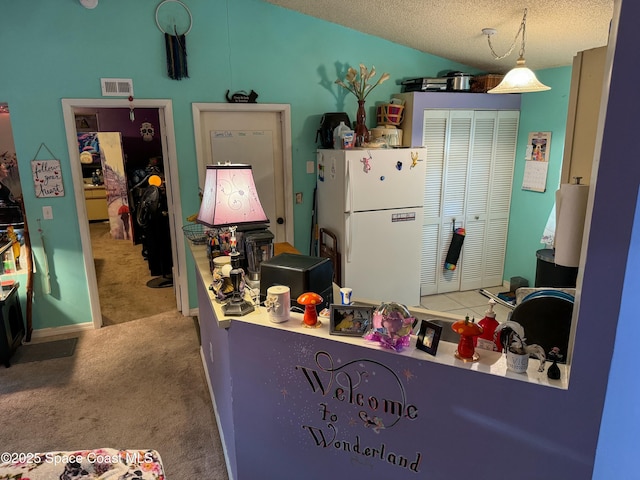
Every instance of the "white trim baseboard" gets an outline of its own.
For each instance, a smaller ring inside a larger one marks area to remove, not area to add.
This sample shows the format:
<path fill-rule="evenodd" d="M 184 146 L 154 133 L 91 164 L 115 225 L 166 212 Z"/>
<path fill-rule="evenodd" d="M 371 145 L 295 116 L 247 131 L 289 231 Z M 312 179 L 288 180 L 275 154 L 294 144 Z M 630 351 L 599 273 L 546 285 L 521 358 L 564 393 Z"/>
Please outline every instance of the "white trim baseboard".
<path fill-rule="evenodd" d="M 94 322 L 85 322 L 85 323 L 46 328 L 33 330 L 31 338 L 36 339 L 43 338 L 60 335 L 64 335 L 78 332 L 95 329 Z"/>

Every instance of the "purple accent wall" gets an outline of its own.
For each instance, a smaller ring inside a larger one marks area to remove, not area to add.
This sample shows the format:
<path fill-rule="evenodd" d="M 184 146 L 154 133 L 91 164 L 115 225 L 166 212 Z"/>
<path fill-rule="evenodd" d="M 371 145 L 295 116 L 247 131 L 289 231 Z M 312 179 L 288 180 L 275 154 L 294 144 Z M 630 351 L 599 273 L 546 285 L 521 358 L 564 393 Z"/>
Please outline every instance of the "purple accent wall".
<path fill-rule="evenodd" d="M 235 480 L 262 478 L 295 479 L 303 478 L 434 479 L 468 478 L 485 479 L 499 478 L 501 472 L 518 472 L 518 479 L 563 478 L 590 478 L 599 421 L 599 401 L 591 401 L 594 382 L 573 380 L 568 391 L 442 365 L 413 358 L 388 352 L 236 321 L 229 327 L 229 346 L 238 475 Z M 403 406 L 401 418 L 384 411 L 385 402 Z"/>
<path fill-rule="evenodd" d="M 425 109 L 478 109 L 501 110 L 520 110 L 521 94 L 497 94 L 456 92 L 452 93 L 448 92 L 415 92 L 412 94 L 414 99 L 413 106 L 412 129 L 410 139 L 420 139 L 420 144 L 423 137 L 423 113 Z M 408 131 L 403 134 L 408 136 Z"/>

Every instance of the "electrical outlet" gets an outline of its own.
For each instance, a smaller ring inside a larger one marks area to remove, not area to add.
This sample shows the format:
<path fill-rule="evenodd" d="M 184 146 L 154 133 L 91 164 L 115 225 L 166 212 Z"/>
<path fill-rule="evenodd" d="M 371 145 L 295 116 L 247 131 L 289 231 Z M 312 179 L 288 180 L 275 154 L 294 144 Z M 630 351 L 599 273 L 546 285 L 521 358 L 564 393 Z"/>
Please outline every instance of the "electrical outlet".
<path fill-rule="evenodd" d="M 42 209 L 43 214 L 43 218 L 46 220 L 50 220 L 53 219 L 52 207 L 50 206 L 43 206 Z"/>
<path fill-rule="evenodd" d="M 297 192 L 295 195 L 296 200 L 296 204 L 301 204 L 303 201 L 303 193 L 301 192 Z"/>
<path fill-rule="evenodd" d="M 308 174 L 313 174 L 315 169 L 315 162 L 313 161 L 307 161 L 306 164 L 306 170 Z"/>

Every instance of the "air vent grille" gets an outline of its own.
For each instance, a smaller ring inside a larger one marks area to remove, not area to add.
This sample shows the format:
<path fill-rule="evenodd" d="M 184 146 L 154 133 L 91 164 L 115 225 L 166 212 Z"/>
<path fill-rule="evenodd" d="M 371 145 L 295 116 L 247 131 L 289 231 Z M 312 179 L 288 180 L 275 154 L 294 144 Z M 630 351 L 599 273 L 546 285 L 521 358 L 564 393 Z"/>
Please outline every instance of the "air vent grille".
<path fill-rule="evenodd" d="M 102 78 L 101 80 L 102 96 L 133 96 L 133 83 L 132 79 L 112 78 Z"/>

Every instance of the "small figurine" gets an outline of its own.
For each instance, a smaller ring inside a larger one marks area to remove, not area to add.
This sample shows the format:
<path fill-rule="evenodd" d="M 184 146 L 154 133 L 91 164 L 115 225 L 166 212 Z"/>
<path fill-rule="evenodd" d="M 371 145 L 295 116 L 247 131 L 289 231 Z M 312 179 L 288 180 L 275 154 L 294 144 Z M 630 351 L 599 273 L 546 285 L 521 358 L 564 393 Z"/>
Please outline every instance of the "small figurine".
<path fill-rule="evenodd" d="M 370 159 L 365 157 L 361 161 L 362 164 L 363 162 L 363 170 L 366 174 L 367 173 L 371 170 Z"/>
<path fill-rule="evenodd" d="M 561 373 L 559 368 L 557 364 L 558 361 L 562 360 L 563 356 L 560 352 L 560 348 L 554 346 L 548 354 L 548 358 L 552 360 L 552 364 L 547 370 L 547 375 L 549 379 L 559 380 L 561 377 Z"/>

